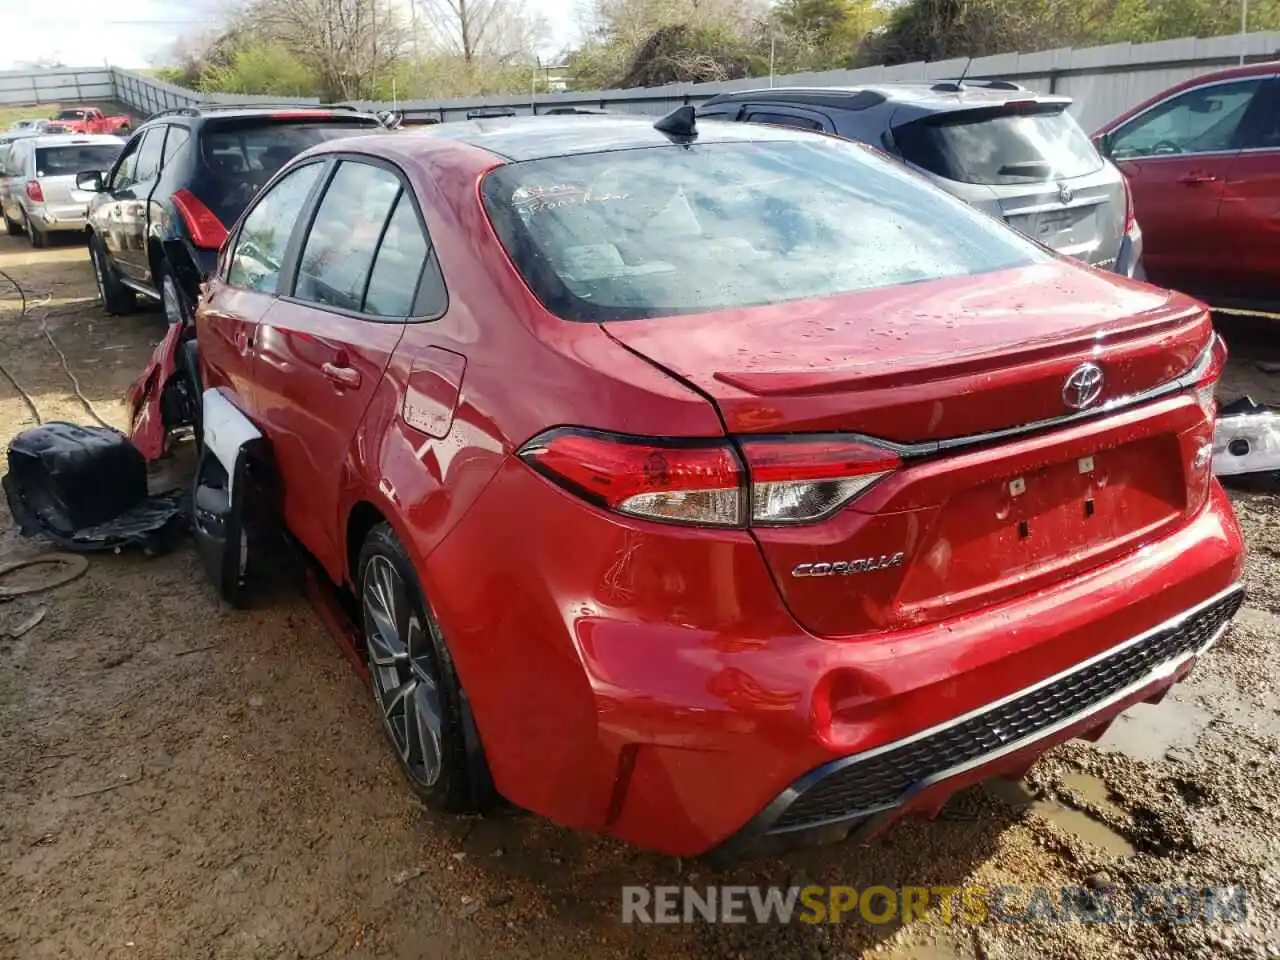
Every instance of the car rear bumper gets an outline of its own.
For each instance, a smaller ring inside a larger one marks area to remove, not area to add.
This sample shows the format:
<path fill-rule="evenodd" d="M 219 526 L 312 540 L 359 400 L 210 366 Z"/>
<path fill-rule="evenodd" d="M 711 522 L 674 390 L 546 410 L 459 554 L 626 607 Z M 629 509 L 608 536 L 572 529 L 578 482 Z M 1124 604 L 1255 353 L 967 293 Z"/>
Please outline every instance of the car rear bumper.
<path fill-rule="evenodd" d="M 897 741 L 820 766 L 793 783 L 735 835 L 721 845 L 719 852 L 729 856 L 762 838 L 804 833 L 868 837 L 910 810 L 936 811 L 956 790 L 1000 774 L 1020 775 L 1046 749 L 1063 741 L 1104 729 L 1120 712 L 1137 703 L 1161 698 L 1223 634 L 1244 598 L 1243 584 L 1236 583 L 1200 604 L 1115 647 L 1036 684 L 963 715 Z"/>
<path fill-rule="evenodd" d="M 69 203 L 67 204 L 46 204 L 34 207 L 29 215 L 35 224 L 44 232 L 60 231 L 83 230 L 87 222 L 87 204 L 79 203 Z"/>
<path fill-rule="evenodd" d="M 794 623 L 749 535 L 644 525 L 589 509 L 517 462 L 508 461 L 463 521 L 420 568 L 468 695 L 496 786 L 512 802 L 567 825 L 606 832 L 636 845 L 676 855 L 695 855 L 824 824 L 842 829 L 897 810 L 939 805 L 946 796 L 975 779 L 1026 768 L 1048 745 L 1104 725 L 1131 703 L 1157 696 L 1183 674 L 1221 623 L 1189 633 L 1174 628 L 1211 600 L 1229 595 L 1242 578 L 1243 541 L 1225 495 L 1215 482 L 1206 507 L 1176 531 L 1125 556 L 1043 589 L 939 623 L 850 637 L 814 637 Z M 1083 695 L 1043 705 L 1034 725 L 1016 714 L 1007 735 L 981 729 L 1009 705 L 1063 681 L 1090 679 L 1094 663 L 1117 667 L 1128 650 L 1145 658 Z M 819 809 L 818 799 L 876 756 L 894 759 L 881 793 L 841 795 Z M 966 742 L 913 766 L 894 750 L 934 744 L 940 734 L 978 738 L 981 751 Z"/>

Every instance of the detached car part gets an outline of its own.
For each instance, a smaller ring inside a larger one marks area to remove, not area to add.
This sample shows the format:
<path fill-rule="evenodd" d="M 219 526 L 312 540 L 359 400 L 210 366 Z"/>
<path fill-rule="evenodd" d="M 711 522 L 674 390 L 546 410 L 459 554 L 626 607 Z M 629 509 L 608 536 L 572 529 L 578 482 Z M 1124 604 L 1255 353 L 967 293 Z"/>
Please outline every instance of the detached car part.
<path fill-rule="evenodd" d="M 1280 411 L 1257 405 L 1247 398 L 1224 408 L 1215 424 L 1213 446 L 1213 469 L 1218 476 L 1234 476 L 1259 472 L 1280 471 Z"/>
<path fill-rule="evenodd" d="M 9 507 L 24 536 L 43 536 L 65 549 L 75 551 L 112 550 L 127 546 L 139 546 L 151 553 L 169 549 L 181 534 L 184 516 L 179 492 L 148 496 L 146 460 L 124 435 L 108 428 L 54 422 L 22 432 L 11 442 L 8 453 L 9 472 L 2 481 Z"/>
<path fill-rule="evenodd" d="M 209 577 L 217 589 L 220 597 L 235 607 L 247 604 L 251 529 L 255 529 L 254 515 L 262 500 L 255 495 L 256 472 L 266 460 L 263 454 L 266 443 L 258 429 L 228 400 L 216 389 L 209 389 L 202 396 L 202 418 L 204 426 L 204 444 L 193 488 L 193 526 L 197 549 Z"/>

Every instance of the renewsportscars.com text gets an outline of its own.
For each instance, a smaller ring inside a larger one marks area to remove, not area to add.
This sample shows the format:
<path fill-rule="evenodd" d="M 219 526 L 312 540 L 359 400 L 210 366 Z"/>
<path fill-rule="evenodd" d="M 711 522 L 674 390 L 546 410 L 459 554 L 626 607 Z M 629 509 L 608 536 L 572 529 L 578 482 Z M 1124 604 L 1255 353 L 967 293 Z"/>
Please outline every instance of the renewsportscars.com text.
<path fill-rule="evenodd" d="M 951 886 L 855 887 L 810 885 L 805 887 L 741 886 L 682 887 L 678 886 L 627 886 L 622 888 L 622 919 L 624 923 L 752 923 L 761 924 L 866 922 L 873 924 L 925 920 L 947 924 L 1020 923 L 1241 923 L 1247 916 L 1246 892 L 1242 886 L 1198 887 L 1183 885 L 1146 885 L 1127 892 L 1081 887 Z"/>

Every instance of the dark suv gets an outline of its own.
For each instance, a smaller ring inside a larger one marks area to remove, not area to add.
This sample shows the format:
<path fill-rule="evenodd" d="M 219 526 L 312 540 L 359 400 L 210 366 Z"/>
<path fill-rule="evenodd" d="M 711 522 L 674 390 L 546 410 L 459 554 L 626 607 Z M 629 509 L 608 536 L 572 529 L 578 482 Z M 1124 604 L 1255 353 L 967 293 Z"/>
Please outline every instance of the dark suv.
<path fill-rule="evenodd" d="M 200 283 L 214 267 L 218 250 L 228 230 L 258 190 L 292 157 L 319 142 L 383 129 L 377 118 L 346 108 L 255 105 L 186 107 L 159 114 L 137 129 L 111 170 L 80 174 L 76 185 L 95 194 L 88 207 L 87 239 L 101 298 L 108 313 L 119 314 L 135 310 L 137 295 L 160 301 L 170 324 L 190 317 Z"/>
<path fill-rule="evenodd" d="M 1095 148 L 1067 110 L 1071 98 L 1036 93 L 1011 82 L 995 80 L 924 83 L 887 83 L 856 87 L 777 88 L 739 91 L 714 97 L 697 108 L 700 117 L 787 126 L 824 132 L 870 144 L 897 157 L 944 189 L 1059 252 L 1130 277 L 1140 272 L 1141 236 L 1124 178 Z"/>

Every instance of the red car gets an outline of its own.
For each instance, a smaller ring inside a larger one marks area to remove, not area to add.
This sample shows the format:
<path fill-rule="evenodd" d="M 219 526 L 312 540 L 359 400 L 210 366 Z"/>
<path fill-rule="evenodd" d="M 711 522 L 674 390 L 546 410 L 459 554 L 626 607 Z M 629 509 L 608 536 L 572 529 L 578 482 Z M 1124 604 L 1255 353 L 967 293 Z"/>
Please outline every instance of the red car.
<path fill-rule="evenodd" d="M 1280 271 L 1280 61 L 1230 69 L 1188 80 L 1159 94 L 1112 121 L 1094 136 L 1100 147 L 1128 177 L 1136 213 L 1144 234 L 1144 266 L 1148 280 L 1200 296 L 1216 307 L 1280 309 L 1276 278 Z"/>
<path fill-rule="evenodd" d="M 1055 256 L 863 146 L 789 128 L 699 122 L 682 112 L 662 122 L 608 117 L 507 118 L 329 142 L 301 154 L 264 188 L 232 231 L 195 319 L 205 451 L 195 492 L 198 543 L 230 597 L 254 581 L 256 530 L 274 512 L 351 603 L 386 732 L 415 791 L 440 808 L 470 809 L 496 794 L 560 822 L 677 855 L 744 848 L 770 834 L 877 828 L 907 809 L 935 809 L 955 789 L 987 776 L 1021 772 L 1052 743 L 1101 731 L 1126 706 L 1159 697 L 1222 632 L 1241 601 L 1242 537 L 1210 467 L 1214 385 L 1225 357 L 1202 304 Z M 133 396 L 143 422 L 159 424 L 181 334 L 176 326 Z"/>
<path fill-rule="evenodd" d="M 129 133 L 132 121 L 128 115 L 105 115 L 101 109 L 88 107 L 76 107 L 62 110 L 55 116 L 52 122 L 67 132 L 84 134 L 95 133 L 125 135 Z"/>

